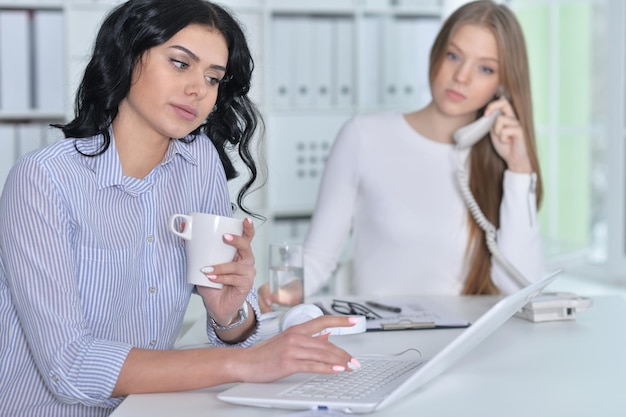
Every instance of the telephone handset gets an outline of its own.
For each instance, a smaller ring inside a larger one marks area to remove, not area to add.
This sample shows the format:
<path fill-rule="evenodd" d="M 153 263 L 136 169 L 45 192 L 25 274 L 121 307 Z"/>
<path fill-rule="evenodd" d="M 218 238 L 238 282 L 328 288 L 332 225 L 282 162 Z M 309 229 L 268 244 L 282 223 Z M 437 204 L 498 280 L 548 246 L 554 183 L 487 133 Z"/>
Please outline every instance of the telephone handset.
<path fill-rule="evenodd" d="M 522 286 L 526 286 L 531 283 L 504 257 L 497 244 L 497 231 L 495 227 L 484 215 L 474 197 L 469 186 L 469 181 L 462 158 L 459 158 L 459 167 L 457 173 L 457 177 L 462 196 L 471 214 L 479 226 L 485 233 L 486 242 L 488 249 L 496 261 Z M 472 146 L 486 135 L 490 130 L 495 122 L 496 118 L 501 114 L 501 110 L 497 110 L 492 113 L 482 117 L 466 126 L 459 129 L 453 134 L 453 138 L 456 144 L 456 149 L 461 150 L 466 149 Z"/>
<path fill-rule="evenodd" d="M 484 115 L 480 118 L 469 124 L 455 131 L 453 135 L 454 140 L 458 149 L 466 149 L 471 147 L 481 139 L 489 132 L 498 116 L 502 114 L 501 110 L 497 109 L 488 115 Z M 494 100 L 504 96 L 508 99 L 508 95 L 500 84 L 498 87 Z"/>
<path fill-rule="evenodd" d="M 455 131 L 453 138 L 458 149 L 465 149 L 472 146 L 486 135 L 492 127 L 497 117 L 502 113 L 499 109 L 490 114 L 482 117 L 475 121 Z"/>

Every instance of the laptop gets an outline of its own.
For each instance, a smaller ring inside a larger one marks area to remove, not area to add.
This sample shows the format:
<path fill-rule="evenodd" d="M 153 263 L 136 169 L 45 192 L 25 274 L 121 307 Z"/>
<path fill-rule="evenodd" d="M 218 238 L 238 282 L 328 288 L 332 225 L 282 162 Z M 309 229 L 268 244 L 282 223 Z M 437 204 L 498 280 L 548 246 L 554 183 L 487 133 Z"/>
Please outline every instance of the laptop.
<path fill-rule="evenodd" d="M 243 405 L 299 410 L 310 409 L 335 410 L 350 413 L 369 413 L 383 408 L 419 388 L 449 368 L 491 334 L 554 280 L 561 270 L 557 270 L 546 277 L 502 299 L 459 335 L 441 351 L 429 360 L 421 359 L 409 359 L 393 356 L 357 357 L 363 367 L 357 371 L 328 375 L 296 374 L 271 383 L 241 383 L 218 394 L 217 398 L 225 402 Z M 361 379 L 370 372 L 388 373 L 392 369 L 394 376 L 392 380 L 386 375 L 374 375 L 374 388 L 369 388 Z M 365 388 L 369 390 L 364 393 L 353 393 L 355 388 Z"/>

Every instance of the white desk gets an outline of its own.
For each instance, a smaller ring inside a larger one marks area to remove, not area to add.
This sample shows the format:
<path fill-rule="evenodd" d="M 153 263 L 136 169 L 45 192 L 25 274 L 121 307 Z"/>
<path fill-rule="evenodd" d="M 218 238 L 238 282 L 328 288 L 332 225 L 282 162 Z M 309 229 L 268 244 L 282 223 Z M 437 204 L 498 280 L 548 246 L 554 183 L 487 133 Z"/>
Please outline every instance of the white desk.
<path fill-rule="evenodd" d="M 575 321 L 549 322 L 536 324 L 513 317 L 460 362 L 421 389 L 400 400 L 397 404 L 368 415 L 401 417 L 405 416 L 436 417 L 454 416 L 561 417 L 595 416 L 610 417 L 626 417 L 626 301 L 620 296 L 594 296 L 594 305 L 589 310 L 579 313 Z M 112 417 L 168 416 L 201 417 L 261 417 L 285 416 L 295 413 L 288 410 L 268 409 L 230 405 L 217 400 L 216 396 L 225 386 L 198 391 L 162 394 L 131 395 L 113 412 Z M 394 353 L 410 347 L 417 347 L 426 358 L 435 353 L 462 330 L 456 329 L 438 329 L 371 333 L 333 337 L 335 342 L 356 355 L 366 353 Z M 492 297 L 437 297 L 437 301 L 472 321 L 496 301 Z M 200 336 L 188 335 L 192 339 Z"/>

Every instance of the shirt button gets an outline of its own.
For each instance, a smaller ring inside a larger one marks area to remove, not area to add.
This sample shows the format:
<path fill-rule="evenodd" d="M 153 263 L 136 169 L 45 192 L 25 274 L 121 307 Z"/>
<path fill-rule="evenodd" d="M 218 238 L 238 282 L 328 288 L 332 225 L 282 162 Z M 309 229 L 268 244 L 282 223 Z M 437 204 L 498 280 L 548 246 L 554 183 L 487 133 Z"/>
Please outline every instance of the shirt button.
<path fill-rule="evenodd" d="M 147 240 L 148 243 L 152 243 L 154 240 L 154 236 L 152 235 L 148 235 Z"/>
<path fill-rule="evenodd" d="M 55 382 L 58 382 L 59 381 L 59 377 L 56 375 L 52 375 L 51 379 Z"/>
<path fill-rule="evenodd" d="M 155 294 L 156 292 L 156 287 L 152 286 L 149 288 L 149 292 L 152 294 Z"/>
<path fill-rule="evenodd" d="M 149 343 L 150 346 L 155 346 L 156 344 L 156 340 L 152 339 Z"/>

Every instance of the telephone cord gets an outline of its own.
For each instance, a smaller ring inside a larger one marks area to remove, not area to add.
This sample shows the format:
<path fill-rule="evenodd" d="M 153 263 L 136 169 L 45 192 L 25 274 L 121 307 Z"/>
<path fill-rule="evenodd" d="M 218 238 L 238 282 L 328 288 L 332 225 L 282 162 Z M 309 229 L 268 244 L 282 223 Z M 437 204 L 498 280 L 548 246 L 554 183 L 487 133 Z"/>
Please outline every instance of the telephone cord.
<path fill-rule="evenodd" d="M 457 176 L 459 186 L 461 194 L 466 204 L 468 209 L 478 225 L 485 233 L 486 244 L 489 251 L 498 263 L 522 286 L 528 286 L 530 283 L 521 273 L 504 255 L 501 251 L 497 243 L 497 231 L 495 227 L 485 216 L 480 208 L 471 191 L 469 184 L 469 179 L 460 161 Z"/>

